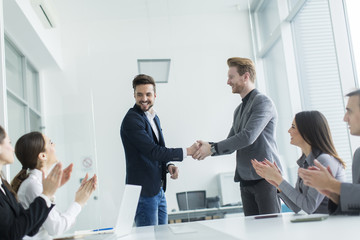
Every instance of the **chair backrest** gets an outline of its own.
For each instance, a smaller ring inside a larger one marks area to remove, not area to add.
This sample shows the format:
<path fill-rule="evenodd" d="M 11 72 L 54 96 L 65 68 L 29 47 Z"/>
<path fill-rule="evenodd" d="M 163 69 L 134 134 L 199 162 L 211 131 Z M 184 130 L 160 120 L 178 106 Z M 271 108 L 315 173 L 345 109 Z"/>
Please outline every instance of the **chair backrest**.
<path fill-rule="evenodd" d="M 179 208 L 179 210 L 190 210 L 206 208 L 206 193 L 205 189 L 200 191 L 196 191 L 180 192 L 176 194 Z"/>
<path fill-rule="evenodd" d="M 209 208 L 220 208 L 220 197 L 218 196 L 214 196 L 216 197 L 210 197 L 206 198 L 206 207 Z"/>

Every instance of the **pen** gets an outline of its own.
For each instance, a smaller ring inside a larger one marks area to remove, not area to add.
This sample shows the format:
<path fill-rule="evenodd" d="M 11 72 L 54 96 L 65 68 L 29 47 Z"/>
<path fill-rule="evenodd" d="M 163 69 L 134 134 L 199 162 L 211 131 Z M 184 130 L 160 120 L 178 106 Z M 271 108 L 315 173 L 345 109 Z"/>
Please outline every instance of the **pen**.
<path fill-rule="evenodd" d="M 109 228 L 104 228 L 98 229 L 94 229 L 93 232 L 100 231 L 108 230 L 112 230 L 114 228 L 111 227 Z"/>

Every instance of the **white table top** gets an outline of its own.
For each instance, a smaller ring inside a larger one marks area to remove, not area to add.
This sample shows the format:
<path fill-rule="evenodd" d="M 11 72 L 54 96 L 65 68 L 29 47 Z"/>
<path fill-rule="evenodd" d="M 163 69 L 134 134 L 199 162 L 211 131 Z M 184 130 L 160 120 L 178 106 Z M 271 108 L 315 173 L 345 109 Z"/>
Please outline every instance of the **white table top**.
<path fill-rule="evenodd" d="M 301 217 L 326 216 L 326 215 L 302 215 L 291 213 L 285 213 L 273 218 L 257 219 L 253 217 L 238 217 L 203 221 L 184 223 L 156 226 L 133 228 L 132 233 L 124 237 L 118 238 L 114 236 L 104 235 L 89 236 L 82 239 L 100 239 L 145 240 L 172 240 L 185 239 L 227 240 L 240 239 L 255 240 L 260 239 L 268 240 L 272 239 L 281 240 L 310 240 L 314 239 L 338 240 L 359 239 L 358 226 L 360 229 L 360 216 L 329 216 L 326 220 L 313 222 L 307 222 L 293 223 L 289 220 Z"/>
<path fill-rule="evenodd" d="M 313 222 L 305 222 L 293 223 L 289 221 L 292 219 L 302 217 L 324 216 L 324 214 L 320 215 L 299 215 L 292 213 L 285 213 L 276 218 L 260 219 L 254 219 L 254 217 L 243 217 L 206 221 L 201 222 L 206 226 L 219 231 L 224 232 L 239 239 L 247 239 L 251 240 L 264 239 L 268 240 L 272 239 L 281 240 L 330 240 L 338 240 L 359 239 L 360 237 L 357 232 L 357 227 L 360 227 L 360 216 L 329 216 L 326 220 Z"/>

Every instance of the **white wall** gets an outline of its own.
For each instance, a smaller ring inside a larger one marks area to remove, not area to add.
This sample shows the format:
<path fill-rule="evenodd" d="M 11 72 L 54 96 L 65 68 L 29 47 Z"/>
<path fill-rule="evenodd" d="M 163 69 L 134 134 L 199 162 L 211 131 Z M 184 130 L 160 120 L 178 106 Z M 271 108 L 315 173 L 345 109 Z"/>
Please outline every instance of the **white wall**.
<path fill-rule="evenodd" d="M 179 15 L 170 17 L 138 18 L 123 20 L 112 19 L 100 21 L 81 21 L 62 26 L 62 35 L 64 62 L 64 69 L 62 73 L 50 71 L 44 73 L 44 109 L 46 113 L 46 132 L 57 144 L 58 153 L 63 155 L 64 160 L 74 162 L 76 169 L 72 180 L 74 184 L 85 173 L 80 163 L 84 157 L 89 156 L 95 160 L 95 155 L 92 129 L 95 125 L 99 183 L 98 201 L 92 200 L 79 217 L 76 228 L 88 228 L 92 225 L 110 226 L 114 221 L 117 207 L 123 190 L 125 178 L 125 157 L 119 133 L 120 124 L 127 111 L 134 103 L 131 81 L 137 73 L 137 58 L 171 58 L 170 78 L 168 84 L 158 84 L 155 107 L 160 118 L 167 146 L 172 147 L 190 146 L 197 139 L 219 141 L 226 137 L 231 125 L 233 111 L 240 102 L 240 96 L 231 94 L 231 89 L 226 85 L 227 77 L 226 59 L 233 56 L 251 57 L 251 43 L 248 16 L 246 12 L 235 11 L 230 14 Z M 181 177 L 175 181 L 169 180 L 167 195 L 169 210 L 177 208 L 175 193 L 180 191 L 206 189 L 208 196 L 219 195 L 216 179 L 218 173 L 235 170 L 235 156 L 222 156 L 199 162 L 188 157 L 183 163 L 179 163 Z M 97 210 L 102 219 L 88 223 L 94 211 L 89 205 L 96 208 L 101 208 L 101 212 Z M 92 122 L 90 91 L 94 95 L 94 113 L 95 123 Z M 75 191 L 75 186 L 69 191 Z"/>
<path fill-rule="evenodd" d="M 33 11 L 27 4 L 5 0 L 6 9 L 10 9 L 28 23 L 22 24 L 12 17 L 11 11 L 6 11 L 8 22 L 6 29 L 8 36 L 41 72 L 41 90 L 43 98 L 42 109 L 45 126 L 45 132 L 56 144 L 57 154 L 60 160 L 66 165 L 72 162 L 76 165 L 70 182 L 57 192 L 57 207 L 64 210 L 72 199 L 81 179 L 86 172 L 97 173 L 99 178 L 99 189 L 88 203 L 78 218 L 75 229 L 83 229 L 98 226 L 111 226 L 114 222 L 124 186 L 125 176 L 125 157 L 119 134 L 120 124 L 127 111 L 134 103 L 131 81 L 137 73 L 137 58 L 171 58 L 170 78 L 168 84 L 158 84 L 155 107 L 160 117 L 167 147 L 187 147 L 197 140 L 219 141 L 226 137 L 231 125 L 233 111 L 240 102 L 240 95 L 232 95 L 230 87 L 226 85 L 227 77 L 227 58 L 235 56 L 252 57 L 251 37 L 247 11 L 237 11 L 235 5 L 223 12 L 215 10 L 198 14 L 191 13 L 188 7 L 183 7 L 177 12 L 178 6 L 172 9 L 172 14 L 163 14 L 152 16 L 133 16 L 127 19 L 101 18 L 91 14 L 86 18 L 79 17 L 76 22 L 66 18 L 61 27 L 61 40 L 59 30 L 44 31 L 34 17 Z M 169 180 L 167 195 L 169 211 L 177 208 L 175 192 L 206 189 L 208 196 L 218 196 L 217 174 L 223 172 L 233 172 L 235 168 L 235 157 L 231 155 L 207 159 L 201 162 L 188 158 L 183 163 L 179 163 L 181 177 L 175 181 Z M 94 162 L 92 167 L 86 169 L 81 162 L 86 158 L 90 158 Z M 20 26 L 30 34 L 22 35 Z"/>

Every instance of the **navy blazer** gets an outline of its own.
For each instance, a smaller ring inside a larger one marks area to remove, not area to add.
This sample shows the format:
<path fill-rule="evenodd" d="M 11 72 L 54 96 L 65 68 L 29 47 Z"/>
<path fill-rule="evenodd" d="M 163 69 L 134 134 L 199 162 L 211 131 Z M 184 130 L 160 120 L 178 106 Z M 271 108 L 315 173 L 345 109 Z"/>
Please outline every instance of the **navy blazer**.
<path fill-rule="evenodd" d="M 13 240 L 22 239 L 26 235 L 32 236 L 36 234 L 46 219 L 53 205 L 49 208 L 48 208 L 44 199 L 40 197 L 38 197 L 32 202 L 26 211 L 18 201 L 15 198 L 11 192 L 4 186 L 4 188 L 6 195 L 0 190 L 0 213 L 1 217 L 0 224 L 0 239 L 2 240 L 9 239 Z"/>
<path fill-rule="evenodd" d="M 182 148 L 166 148 L 164 139 L 158 116 L 155 116 L 154 120 L 159 132 L 159 141 L 158 141 L 144 112 L 135 104 L 135 106 L 129 110 L 125 116 L 121 125 L 120 133 L 125 152 L 126 162 L 126 184 L 142 185 L 141 196 L 152 197 L 159 193 L 160 188 L 163 187 L 166 191 L 166 164 L 170 161 L 183 161 L 183 153 Z"/>

